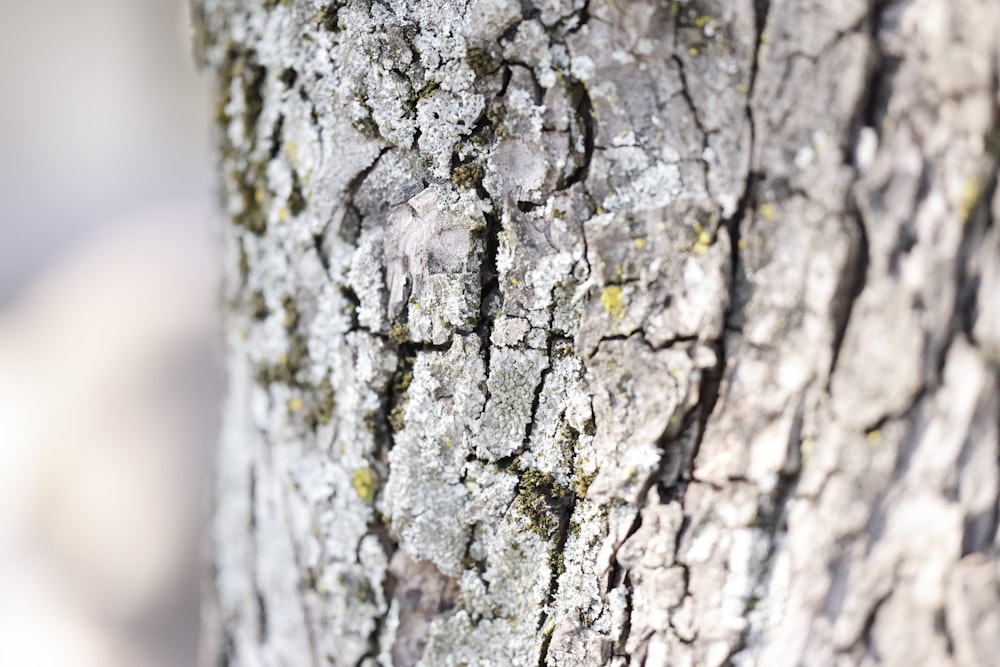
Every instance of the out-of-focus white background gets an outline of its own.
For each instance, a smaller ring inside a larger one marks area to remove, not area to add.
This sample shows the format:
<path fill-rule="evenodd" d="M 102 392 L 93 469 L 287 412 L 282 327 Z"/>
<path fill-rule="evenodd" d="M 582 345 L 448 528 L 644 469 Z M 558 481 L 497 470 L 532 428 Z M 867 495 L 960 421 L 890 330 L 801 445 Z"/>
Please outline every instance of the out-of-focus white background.
<path fill-rule="evenodd" d="M 36 3 L 5 0 L 0 7 L 0 665 L 91 667 L 194 665 L 197 659 L 199 526 L 206 511 L 219 382 L 214 314 L 216 298 L 212 233 L 214 206 L 205 86 L 191 63 L 185 0 L 51 0 Z"/>

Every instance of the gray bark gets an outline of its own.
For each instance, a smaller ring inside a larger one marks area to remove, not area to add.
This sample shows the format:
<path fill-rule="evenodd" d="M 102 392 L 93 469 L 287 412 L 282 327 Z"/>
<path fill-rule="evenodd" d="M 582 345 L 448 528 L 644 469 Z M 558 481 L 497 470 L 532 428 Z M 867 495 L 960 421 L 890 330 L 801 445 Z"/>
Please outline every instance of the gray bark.
<path fill-rule="evenodd" d="M 229 385 L 221 444 L 213 550 L 217 657 L 239 665 L 985 665 L 1000 655 L 999 484 L 1000 377 L 999 6 L 986 0 L 812 3 L 805 0 L 610 0 L 199 1 L 195 13 L 199 52 L 215 84 L 224 201 L 231 223 L 223 228 Z"/>

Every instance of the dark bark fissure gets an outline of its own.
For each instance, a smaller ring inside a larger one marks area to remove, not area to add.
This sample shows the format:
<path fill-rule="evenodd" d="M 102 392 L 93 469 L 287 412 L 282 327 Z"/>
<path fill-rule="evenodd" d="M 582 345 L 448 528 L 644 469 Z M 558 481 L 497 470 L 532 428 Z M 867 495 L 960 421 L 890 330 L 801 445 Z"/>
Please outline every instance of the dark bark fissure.
<path fill-rule="evenodd" d="M 251 578 L 255 583 L 254 600 L 256 615 L 256 629 L 258 640 L 262 643 L 266 640 L 268 632 L 266 603 L 261 592 L 257 586 L 257 540 L 255 539 L 252 544 L 251 559 Z M 257 474 L 255 466 L 251 466 L 249 472 L 249 490 L 248 494 L 250 511 L 249 520 L 249 528 L 251 535 L 257 536 L 257 518 L 256 513 L 257 491 Z"/>
<path fill-rule="evenodd" d="M 936 369 L 938 380 L 942 377 L 948 349 L 957 334 L 962 332 L 973 345 L 978 345 L 974 329 L 975 321 L 978 316 L 977 305 L 980 287 L 980 276 L 981 268 L 976 266 L 977 251 L 981 250 L 983 238 L 996 223 L 993 217 L 991 206 L 1000 184 L 1000 102 L 995 99 L 992 110 L 991 126 L 987 133 L 984 162 L 979 171 L 977 187 L 978 192 L 974 202 L 969 205 L 961 239 L 955 261 L 955 286 L 953 316 L 948 329 L 946 341 L 937 359 Z M 994 71 L 992 75 L 994 90 L 1000 90 L 1000 72 Z M 1000 377 L 1000 364 L 997 364 L 997 372 Z"/>
<path fill-rule="evenodd" d="M 829 391 L 854 306 L 865 285 L 869 262 L 868 232 L 852 185 L 848 190 L 847 217 L 853 226 L 849 229 L 850 245 L 843 278 L 839 284 L 833 301 L 834 335 L 830 367 L 828 374 L 827 391 Z M 848 137 L 851 143 L 843 153 L 856 160 L 854 153 L 859 143 L 862 131 L 867 127 L 879 136 L 887 109 L 893 79 L 898 63 L 886 55 L 880 39 L 884 11 L 891 1 L 875 2 L 866 19 L 870 42 L 875 54 L 869 65 L 869 72 L 864 95 Z M 851 164 L 854 169 L 856 184 L 859 165 Z"/>
<path fill-rule="evenodd" d="M 756 184 L 767 176 L 755 168 L 754 164 L 757 141 L 757 128 L 753 102 L 759 65 L 760 52 L 770 10 L 770 0 L 753 0 L 755 37 L 746 96 L 745 112 L 749 123 L 749 149 L 750 161 L 742 195 L 734 214 L 725 219 L 723 225 L 727 232 L 731 249 L 728 304 L 724 320 L 723 334 L 719 341 L 719 364 L 717 377 L 707 375 L 704 384 L 710 395 L 706 399 L 706 408 L 692 458 L 697 455 L 708 419 L 715 409 L 730 356 L 725 331 L 740 335 L 741 327 L 732 324 L 740 319 L 740 313 L 746 302 L 741 290 L 750 289 L 742 275 L 743 265 L 740 251 L 742 235 L 741 225 L 752 225 L 756 210 Z M 759 502 L 763 504 L 773 497 L 770 511 L 758 509 L 761 529 L 769 533 L 766 558 L 761 561 L 769 566 L 757 575 L 759 581 L 755 594 L 743 608 L 744 616 L 752 610 L 768 586 L 777 542 L 775 538 L 784 517 L 784 507 L 797 482 L 797 473 L 781 475 L 777 486 L 770 495 L 762 494 Z M 749 623 L 730 648 L 727 660 L 744 650 L 750 639 L 752 624 Z M 684 529 L 679 532 L 675 548 L 678 556 Z M 791 439 L 798 439 L 797 429 L 792 430 Z M 801 404 L 797 423 L 801 423 Z M 686 520 L 685 527 L 691 527 Z"/>
<path fill-rule="evenodd" d="M 620 565 L 617 559 L 618 550 L 642 527 L 642 511 L 651 490 L 656 489 L 659 502 L 670 502 L 676 499 L 683 509 L 685 488 L 693 481 L 690 475 L 690 467 L 702 435 L 701 427 L 707 419 L 703 405 L 699 399 L 699 404 L 690 410 L 679 422 L 679 427 L 668 429 L 660 438 L 657 444 L 661 454 L 657 467 L 647 478 L 640 489 L 635 503 L 637 510 L 636 515 L 622 540 L 616 546 L 609 559 L 610 565 L 605 592 L 609 593 L 620 585 L 626 589 L 626 611 L 621 633 L 616 642 L 615 655 L 627 658 L 631 657 L 626 648 L 631 629 L 632 601 L 634 594 L 629 570 Z M 687 568 L 675 556 L 675 563 L 687 572 Z M 683 528 L 678 533 L 676 544 L 679 548 Z"/>
<path fill-rule="evenodd" d="M 660 442 L 661 458 L 656 470 L 645 482 L 636 500 L 637 514 L 632 524 L 612 553 L 606 588 L 608 593 L 619 585 L 626 587 L 625 624 L 617 641 L 614 653 L 627 659 L 631 657 L 625 648 L 631 629 L 632 599 L 634 594 L 629 574 L 617 562 L 617 551 L 642 526 L 642 509 L 651 488 L 657 488 L 660 502 L 679 501 L 683 513 L 686 487 L 696 481 L 691 476 L 691 467 L 700 447 L 708 420 L 715 408 L 727 362 L 725 335 L 734 329 L 732 324 L 742 306 L 739 291 L 744 284 L 740 274 L 742 267 L 740 256 L 741 225 L 754 209 L 754 184 L 760 176 L 751 165 L 736 211 L 721 222 L 730 240 L 730 256 L 729 295 L 722 334 L 716 344 L 719 359 L 716 367 L 705 372 L 699 385 L 699 404 L 683 418 L 677 433 L 666 432 Z M 750 79 L 746 96 L 745 113 L 749 121 L 750 135 L 749 156 L 754 155 L 755 129 L 752 101 L 760 51 L 770 5 L 769 0 L 755 0 L 755 44 L 751 59 Z M 709 133 L 703 126 L 690 92 L 682 58 L 675 54 L 670 58 L 677 69 L 682 85 L 681 92 L 702 138 L 703 148 L 707 148 Z M 773 533 L 777 528 L 786 501 L 794 487 L 795 476 L 787 476 L 779 485 L 771 523 L 772 531 L 771 549 L 774 545 Z M 682 538 L 690 524 L 689 516 L 685 511 L 683 524 L 676 537 L 674 562 L 684 571 L 686 592 L 688 589 L 689 569 L 678 557 Z M 729 654 L 734 655 L 743 648 L 748 630 Z M 672 479 L 662 479 L 669 467 L 677 469 Z M 701 162 L 707 185 L 709 165 L 702 157 Z M 685 448 L 680 442 L 690 438 L 691 444 Z M 674 21 L 675 36 L 679 25 L 679 18 Z M 665 346 L 683 341 L 681 337 Z M 676 445 L 680 445 L 682 452 L 675 452 Z"/>
<path fill-rule="evenodd" d="M 325 222 L 323 226 L 313 231 L 313 241 L 314 247 L 329 278 L 334 278 L 329 273 L 329 260 L 322 248 L 324 237 L 331 228 L 340 233 L 345 217 L 350 214 L 354 204 L 354 199 L 367 178 L 377 166 L 386 153 L 393 148 L 388 146 L 382 148 L 371 163 L 352 178 L 344 189 L 340 203 L 331 218 Z"/>
<path fill-rule="evenodd" d="M 499 284 L 499 271 L 497 267 L 500 234 L 502 233 L 502 225 L 498 214 L 492 213 L 486 213 L 487 222 L 483 235 L 485 242 L 485 250 L 481 273 L 481 279 L 480 318 L 477 324 L 477 331 L 480 335 L 486 373 L 488 378 L 491 366 L 491 349 L 490 340 L 492 335 L 496 314 L 502 309 L 503 299 Z"/>
<path fill-rule="evenodd" d="M 548 610 L 554 602 L 558 589 L 560 576 L 563 570 L 563 554 L 569 535 L 569 529 L 576 506 L 576 492 L 569 493 L 551 483 L 545 491 L 548 496 L 558 523 L 555 533 L 555 539 L 549 550 L 550 579 L 538 624 L 538 630 L 541 634 L 542 639 L 539 651 L 538 667 L 545 667 L 552 636 L 552 628 L 545 628 L 549 617 Z M 555 345 L 558 340 L 566 341 L 552 331 L 553 323 L 550 315 L 547 349 L 548 366 L 543 371 L 535 392 L 531 409 L 531 418 L 527 426 L 525 446 L 529 443 L 541 397 L 546 379 L 553 370 L 552 364 L 555 358 Z"/>
<path fill-rule="evenodd" d="M 316 636 L 316 624 L 310 606 L 308 598 L 309 592 L 303 577 L 299 577 L 296 583 L 296 592 L 301 610 L 305 633 L 312 665 L 319 667 L 319 654 Z M 283 494 L 284 508 L 286 513 L 285 522 L 287 529 L 287 538 L 292 549 L 294 562 L 300 572 L 304 570 L 304 560 L 301 547 L 292 528 L 292 523 L 287 520 L 288 510 L 288 500 L 287 495 Z"/>
<path fill-rule="evenodd" d="M 581 161 L 569 175 L 559 189 L 568 189 L 577 183 L 585 183 L 587 178 L 595 147 L 594 142 L 594 133 L 593 104 L 586 86 L 572 77 L 567 85 L 571 98 L 576 100 L 574 105 L 576 122 L 571 126 L 570 138 L 571 142 L 574 136 L 573 129 L 582 134 L 584 153 Z"/>

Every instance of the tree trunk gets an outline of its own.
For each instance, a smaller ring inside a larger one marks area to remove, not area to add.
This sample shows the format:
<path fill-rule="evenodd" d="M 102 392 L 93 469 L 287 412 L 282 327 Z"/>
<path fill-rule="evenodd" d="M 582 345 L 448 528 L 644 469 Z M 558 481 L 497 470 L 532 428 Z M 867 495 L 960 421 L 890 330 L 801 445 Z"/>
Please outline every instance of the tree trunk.
<path fill-rule="evenodd" d="M 206 637 L 219 640 L 212 659 L 239 665 L 892 665 L 986 665 L 1000 655 L 999 487 L 1000 378 L 999 5 L 988 0 L 812 3 L 805 0 L 257 0 L 200 0 L 195 7 L 196 42 L 216 86 L 219 150 L 228 223 L 223 230 L 229 386 L 221 444 L 213 549 L 217 603 Z"/>

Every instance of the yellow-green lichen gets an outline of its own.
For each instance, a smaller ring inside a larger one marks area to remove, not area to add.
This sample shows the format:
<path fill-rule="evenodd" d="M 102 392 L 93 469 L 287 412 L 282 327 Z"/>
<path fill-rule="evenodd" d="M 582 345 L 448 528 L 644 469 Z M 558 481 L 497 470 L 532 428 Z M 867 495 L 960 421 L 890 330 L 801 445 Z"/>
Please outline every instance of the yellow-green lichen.
<path fill-rule="evenodd" d="M 294 166 L 298 166 L 298 147 L 296 142 L 292 140 L 285 141 L 283 148 L 285 153 L 293 165 Z"/>
<path fill-rule="evenodd" d="M 625 307 L 621 285 L 609 285 L 603 291 L 601 297 L 601 303 L 605 311 L 615 320 L 620 322 L 624 316 Z"/>
<path fill-rule="evenodd" d="M 959 217 L 963 222 L 969 220 L 979 201 L 981 193 L 981 187 L 978 179 L 970 178 L 964 183 L 956 211 Z"/>
<path fill-rule="evenodd" d="M 365 502 L 369 502 L 374 498 L 376 485 L 376 481 L 371 469 L 367 467 L 362 467 L 355 470 L 352 476 L 352 485 L 359 498 Z"/>
<path fill-rule="evenodd" d="M 815 445 L 815 440 L 810 437 L 806 437 L 801 441 L 800 451 L 803 465 L 807 462 L 812 452 Z"/>
<path fill-rule="evenodd" d="M 692 249 L 696 254 L 704 254 L 710 247 L 712 243 L 712 238 L 710 233 L 701 226 L 701 224 L 695 224 L 694 229 L 697 236 Z"/>

